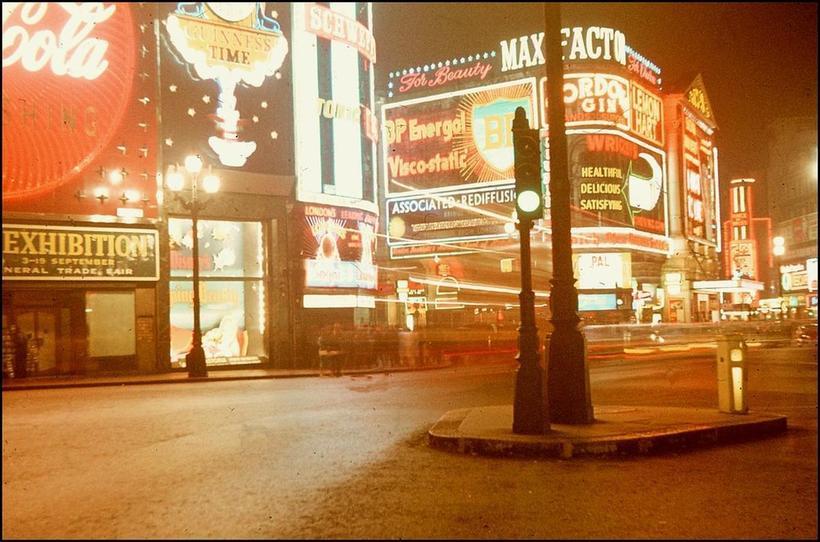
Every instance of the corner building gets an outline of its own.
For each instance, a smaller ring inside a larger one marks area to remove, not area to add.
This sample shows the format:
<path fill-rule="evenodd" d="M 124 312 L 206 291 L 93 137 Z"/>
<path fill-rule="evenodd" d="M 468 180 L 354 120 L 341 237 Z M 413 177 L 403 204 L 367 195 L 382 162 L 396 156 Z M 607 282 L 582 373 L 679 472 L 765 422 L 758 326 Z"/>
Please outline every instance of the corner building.
<path fill-rule="evenodd" d="M 435 323 L 457 326 L 474 323 L 515 324 L 519 286 L 518 242 L 512 225 L 514 206 L 513 152 L 511 126 L 515 108 L 524 107 L 531 126 L 541 130 L 545 203 L 549 207 L 549 172 L 543 32 L 513 36 L 481 51 L 453 51 L 455 56 L 391 70 L 381 112 L 385 136 L 382 151 L 383 216 L 387 237 L 387 258 L 396 270 L 382 274 L 381 292 L 388 299 L 386 319 L 397 324 Z M 632 48 L 621 30 L 601 27 L 572 27 L 561 30 L 564 55 L 564 101 L 570 172 L 573 256 L 580 316 L 591 323 L 670 321 L 663 269 L 673 251 L 670 201 L 672 192 L 680 191 L 679 176 L 671 177 L 666 107 L 660 68 Z M 532 233 L 533 276 L 538 316 L 546 319 L 551 272 L 550 213 L 536 223 Z M 704 200 L 704 206 L 716 205 L 715 198 Z"/>

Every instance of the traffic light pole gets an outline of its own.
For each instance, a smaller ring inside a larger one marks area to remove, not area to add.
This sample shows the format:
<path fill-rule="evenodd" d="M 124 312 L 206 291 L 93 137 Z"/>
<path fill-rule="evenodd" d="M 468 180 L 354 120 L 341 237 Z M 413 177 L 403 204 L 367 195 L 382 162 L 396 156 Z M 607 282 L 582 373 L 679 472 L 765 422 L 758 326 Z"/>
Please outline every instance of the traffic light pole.
<path fill-rule="evenodd" d="M 539 361 L 539 344 L 535 317 L 534 294 L 532 287 L 530 236 L 533 220 L 543 216 L 543 195 L 542 191 L 540 141 L 538 129 L 530 129 L 525 110 L 521 106 L 516 110 L 513 122 L 516 192 L 516 208 L 520 241 L 521 275 L 521 291 L 519 295 L 520 319 L 517 359 L 519 363 L 516 379 L 513 409 L 513 432 L 519 434 L 543 434 L 549 431 L 549 417 L 546 399 L 545 372 Z"/>
<path fill-rule="evenodd" d="M 530 232 L 532 225 L 532 220 L 528 218 L 520 218 L 518 226 L 520 235 L 521 279 L 521 291 L 519 295 L 520 319 L 518 346 L 519 351 L 516 357 L 519 363 L 516 378 L 513 412 L 513 432 L 520 434 L 543 434 L 550 430 L 544 383 L 544 371 L 539 362 L 537 329 L 535 322 L 534 294 L 532 288 L 530 242 Z"/>
<path fill-rule="evenodd" d="M 560 4 L 549 2 L 544 4 L 547 78 L 551 206 L 550 210 L 552 235 L 553 275 L 550 299 L 553 330 L 550 339 L 547 369 L 547 394 L 549 405 L 549 418 L 553 423 L 570 424 L 588 424 L 594 421 L 591 401 L 585 339 L 578 328 L 579 318 L 577 314 L 578 296 L 573 275 L 572 260 L 569 177 L 563 101 L 563 62 L 562 58 Z"/>

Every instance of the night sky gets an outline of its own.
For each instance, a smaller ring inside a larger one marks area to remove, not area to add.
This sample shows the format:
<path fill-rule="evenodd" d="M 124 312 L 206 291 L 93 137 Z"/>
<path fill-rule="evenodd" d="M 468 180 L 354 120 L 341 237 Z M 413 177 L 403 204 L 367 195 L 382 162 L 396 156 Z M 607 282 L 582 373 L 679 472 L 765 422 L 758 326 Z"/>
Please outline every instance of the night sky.
<path fill-rule="evenodd" d="M 765 127 L 773 119 L 789 116 L 810 116 L 817 119 L 817 4 L 810 3 L 563 3 L 562 9 L 563 26 L 609 26 L 623 31 L 629 45 L 661 68 L 664 86 L 680 82 L 685 87 L 700 71 L 719 127 L 718 138 L 720 179 L 753 176 L 765 183 L 766 151 Z M 541 30 L 543 26 L 543 6 L 539 3 L 374 3 L 374 26 L 378 55 L 376 77 L 377 94 L 384 92 L 388 73 L 392 70 L 444 59 L 459 54 L 496 48 L 501 40 Z"/>

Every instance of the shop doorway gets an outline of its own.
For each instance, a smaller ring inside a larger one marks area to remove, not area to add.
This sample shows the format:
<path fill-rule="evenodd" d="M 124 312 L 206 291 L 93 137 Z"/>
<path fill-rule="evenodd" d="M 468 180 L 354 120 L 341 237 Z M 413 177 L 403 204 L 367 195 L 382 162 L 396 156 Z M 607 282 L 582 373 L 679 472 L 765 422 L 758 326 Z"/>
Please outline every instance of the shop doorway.
<path fill-rule="evenodd" d="M 15 351 L 11 357 L 20 350 L 25 361 L 25 370 L 18 366 L 13 377 L 51 376 L 80 373 L 82 356 L 78 348 L 84 349 L 82 341 L 73 340 L 74 336 L 82 330 L 82 307 L 78 306 L 76 297 L 67 292 L 48 292 L 27 290 L 4 292 L 4 309 L 3 328 L 4 336 L 9 335 L 9 346 Z M 12 337 L 14 330 L 18 330 L 24 339 L 15 341 Z"/>

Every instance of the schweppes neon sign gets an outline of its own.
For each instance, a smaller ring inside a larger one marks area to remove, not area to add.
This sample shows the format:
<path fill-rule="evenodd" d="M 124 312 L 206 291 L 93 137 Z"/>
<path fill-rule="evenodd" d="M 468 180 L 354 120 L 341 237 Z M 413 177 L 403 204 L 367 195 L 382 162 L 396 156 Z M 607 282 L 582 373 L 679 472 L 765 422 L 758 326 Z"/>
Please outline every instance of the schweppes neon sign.
<path fill-rule="evenodd" d="M 306 6 L 306 20 L 307 30 L 324 38 L 338 41 L 355 47 L 364 57 L 372 63 L 376 63 L 376 46 L 374 37 L 368 28 L 357 21 L 325 7 L 309 2 Z"/>

